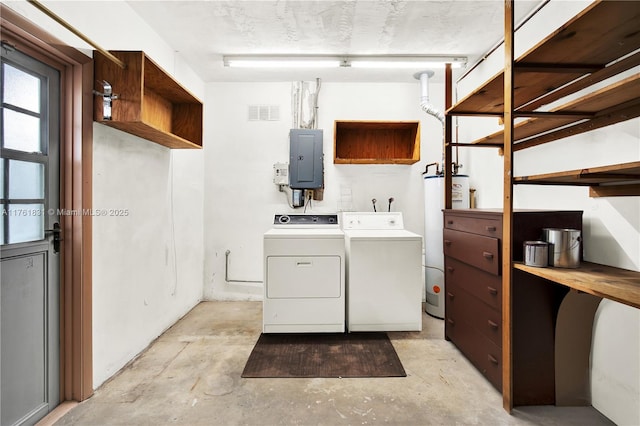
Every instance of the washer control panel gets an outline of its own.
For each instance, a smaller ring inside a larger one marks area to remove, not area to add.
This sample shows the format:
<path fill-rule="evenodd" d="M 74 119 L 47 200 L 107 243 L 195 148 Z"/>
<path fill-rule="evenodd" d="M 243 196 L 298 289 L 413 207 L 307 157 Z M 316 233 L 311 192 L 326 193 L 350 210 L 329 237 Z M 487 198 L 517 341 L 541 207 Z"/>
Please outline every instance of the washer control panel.
<path fill-rule="evenodd" d="M 273 225 L 285 227 L 287 226 L 296 227 L 327 227 L 331 226 L 336 227 L 339 225 L 338 216 L 337 214 L 322 214 L 318 215 L 294 214 L 275 214 Z"/>
<path fill-rule="evenodd" d="M 342 227 L 346 230 L 383 230 L 404 229 L 403 216 L 401 212 L 381 212 L 377 213 L 369 212 L 344 212 L 342 219 Z"/>

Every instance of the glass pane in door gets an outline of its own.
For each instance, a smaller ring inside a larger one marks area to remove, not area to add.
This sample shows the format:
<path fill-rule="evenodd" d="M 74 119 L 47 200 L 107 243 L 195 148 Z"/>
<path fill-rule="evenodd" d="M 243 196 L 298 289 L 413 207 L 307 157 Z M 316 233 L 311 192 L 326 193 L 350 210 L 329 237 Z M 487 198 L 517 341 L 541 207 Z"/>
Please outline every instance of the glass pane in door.
<path fill-rule="evenodd" d="M 0 204 L 0 214 L 2 219 L 0 222 L 0 244 L 4 245 L 5 244 L 6 244 L 4 235 L 5 223 L 7 219 L 7 213 L 5 210 L 5 206 L 4 204 Z"/>
<path fill-rule="evenodd" d="M 7 209 L 8 227 L 8 244 L 12 244 L 21 242 L 36 241 L 44 238 L 44 204 L 9 204 Z"/>
<path fill-rule="evenodd" d="M 43 164 L 23 161 L 9 160 L 9 190 L 8 199 L 44 199 L 44 171 L 45 169 Z"/>
<path fill-rule="evenodd" d="M 4 76 L 3 87 L 5 88 L 4 95 L 4 103 L 12 105 L 30 111 L 40 113 L 40 86 L 41 82 L 39 78 L 23 71 L 8 64 L 4 64 Z"/>
<path fill-rule="evenodd" d="M 42 152 L 41 141 L 40 118 L 5 108 L 3 110 L 3 147 L 26 152 Z"/>
<path fill-rule="evenodd" d="M 0 198 L 5 198 L 4 189 L 4 180 L 5 166 L 5 162 L 4 158 L 0 158 Z"/>

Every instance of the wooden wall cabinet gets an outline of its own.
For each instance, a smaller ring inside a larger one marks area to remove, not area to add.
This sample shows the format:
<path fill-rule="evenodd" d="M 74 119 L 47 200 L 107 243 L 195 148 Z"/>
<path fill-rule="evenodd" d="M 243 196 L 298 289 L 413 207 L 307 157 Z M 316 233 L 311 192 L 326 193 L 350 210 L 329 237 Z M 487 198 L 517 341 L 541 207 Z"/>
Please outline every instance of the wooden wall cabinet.
<path fill-rule="evenodd" d="M 111 119 L 105 119 L 103 115 L 103 98 L 96 94 L 94 101 L 94 120 L 101 123 L 171 148 L 198 149 L 202 147 L 203 104 L 170 76 L 141 51 L 112 51 L 111 53 L 126 64 L 125 70 L 98 51 L 94 51 L 94 78 L 98 86 L 103 81 L 109 82 L 118 98 L 112 101 L 112 112 Z M 97 86 L 96 90 L 102 92 L 102 87 Z"/>
<path fill-rule="evenodd" d="M 413 164 L 420 160 L 420 121 L 335 121 L 334 128 L 334 164 Z"/>

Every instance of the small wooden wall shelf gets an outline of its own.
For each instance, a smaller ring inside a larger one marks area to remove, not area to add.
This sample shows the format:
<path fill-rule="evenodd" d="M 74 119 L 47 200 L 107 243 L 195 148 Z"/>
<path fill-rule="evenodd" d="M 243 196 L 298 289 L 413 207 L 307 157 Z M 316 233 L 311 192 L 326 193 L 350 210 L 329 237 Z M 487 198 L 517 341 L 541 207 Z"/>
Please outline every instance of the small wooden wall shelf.
<path fill-rule="evenodd" d="M 337 121 L 334 126 L 334 164 L 413 164 L 420 160 L 420 121 Z"/>
<path fill-rule="evenodd" d="M 99 52 L 94 51 L 94 80 L 99 82 L 106 81 L 110 83 L 114 94 L 119 95 L 112 103 L 112 116 L 110 120 L 104 120 L 101 96 L 95 96 L 94 105 L 94 120 L 101 123 L 171 148 L 186 149 L 201 149 L 202 143 L 203 104 L 150 59 L 142 51 L 112 51 L 111 53 L 127 65 L 124 70 Z"/>

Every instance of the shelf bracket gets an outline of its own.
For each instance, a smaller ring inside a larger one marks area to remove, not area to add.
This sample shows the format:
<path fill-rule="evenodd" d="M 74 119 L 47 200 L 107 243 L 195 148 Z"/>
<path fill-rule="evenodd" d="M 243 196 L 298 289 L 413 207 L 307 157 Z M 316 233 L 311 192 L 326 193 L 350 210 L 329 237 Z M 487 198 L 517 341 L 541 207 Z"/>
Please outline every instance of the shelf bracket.
<path fill-rule="evenodd" d="M 102 96 L 103 100 L 103 120 L 111 120 L 111 111 L 112 101 L 118 99 L 118 95 L 112 93 L 112 87 L 110 83 L 105 80 L 104 79 L 101 83 L 103 87 L 103 93 L 95 90 L 93 92 L 95 95 Z"/>

